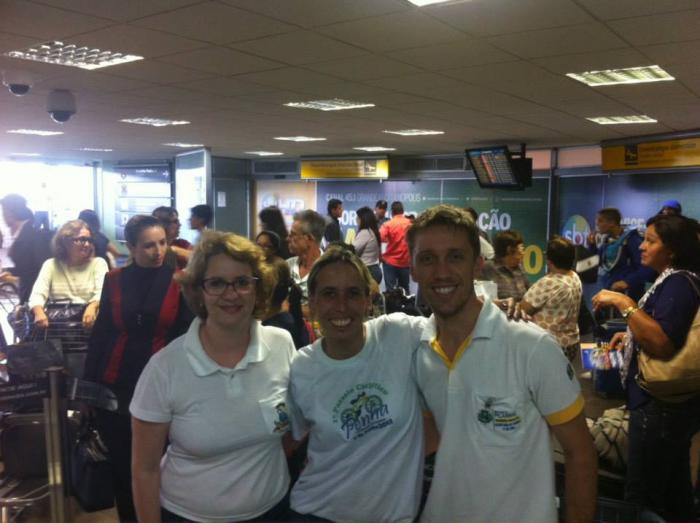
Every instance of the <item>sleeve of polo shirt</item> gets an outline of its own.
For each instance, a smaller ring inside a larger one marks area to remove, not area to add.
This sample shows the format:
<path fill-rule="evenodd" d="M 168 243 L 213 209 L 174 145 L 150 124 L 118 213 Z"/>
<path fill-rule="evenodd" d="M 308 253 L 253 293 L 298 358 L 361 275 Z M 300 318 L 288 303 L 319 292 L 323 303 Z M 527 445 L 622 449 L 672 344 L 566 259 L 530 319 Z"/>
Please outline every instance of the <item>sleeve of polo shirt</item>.
<path fill-rule="evenodd" d="M 550 425 L 556 425 L 566 423 L 575 417 L 583 410 L 584 402 L 579 384 L 573 368 L 554 339 L 546 335 L 542 335 L 537 342 L 535 347 L 528 360 L 527 368 L 528 386 L 535 404 Z"/>
<path fill-rule="evenodd" d="M 153 357 L 147 364 L 138 381 L 130 406 L 131 415 L 139 420 L 156 423 L 169 423 L 172 419 L 172 411 L 170 399 L 170 382 L 167 371 L 156 364 L 164 359 Z"/>

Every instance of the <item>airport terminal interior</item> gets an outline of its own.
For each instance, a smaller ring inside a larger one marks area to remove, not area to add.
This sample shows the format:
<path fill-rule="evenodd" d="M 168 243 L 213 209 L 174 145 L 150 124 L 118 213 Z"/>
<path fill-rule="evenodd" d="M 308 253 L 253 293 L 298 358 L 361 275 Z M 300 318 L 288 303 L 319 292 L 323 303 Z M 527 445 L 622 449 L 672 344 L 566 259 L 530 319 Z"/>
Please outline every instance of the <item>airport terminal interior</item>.
<path fill-rule="evenodd" d="M 16 312 L 22 301 L 21 263 L 13 254 L 13 244 L 28 217 L 8 219 L 7 209 L 29 209 L 37 236 L 47 239 L 86 209 L 92 211 L 109 243 L 109 267 L 126 267 L 133 261 L 127 246 L 130 219 L 162 207 L 172 209 L 183 251 L 173 250 L 182 269 L 201 237 L 193 207 L 212 211 L 208 227 L 255 240 L 267 226 L 258 218 L 263 208 L 278 207 L 288 232 L 300 211 L 313 210 L 340 229 L 334 239 L 351 245 L 360 236 L 362 210 L 377 208 L 399 202 L 410 221 L 440 203 L 471 210 L 487 245 L 509 231 L 519 232 L 517 268 L 529 287 L 548 274 L 548 243 L 557 234 L 576 252 L 575 270 L 582 281 L 576 354 L 570 358 L 586 401 L 584 412 L 599 455 L 598 496 L 611 513 L 595 521 L 640 521 L 642 508 L 624 501 L 628 419 L 618 363 L 600 348 L 639 310 L 635 306 L 604 317 L 592 311 L 593 296 L 601 290 L 604 251 L 593 256 L 588 244 L 603 239 L 600 209 L 617 209 L 619 229 L 643 236 L 649 219 L 668 209 L 696 221 L 700 213 L 700 2 L 689 0 L 0 0 L 0 201 L 4 212 L 0 227 L 0 347 L 42 339 L 31 317 L 18 327 Z M 91 333 L 79 323 L 60 335 L 66 370 L 50 379 L 22 377 L 29 393 L 13 382 L 7 358 L 0 367 L 0 451 L 5 470 L 0 477 L 0 520 L 5 521 L 120 521 L 115 508 L 94 511 L 77 501 L 70 486 L 71 450 L 77 436 L 81 407 L 67 386 L 52 388 L 51 379 L 74 384 Z M 420 287 L 411 279 L 394 310 L 431 315 L 420 303 Z M 691 473 L 697 504 L 700 439 L 696 433 L 690 447 Z M 565 452 L 552 438 L 558 496 L 561 492 Z M 381 312 L 389 312 L 386 266 L 376 290 L 382 298 Z M 489 299 L 508 298 L 487 282 L 476 289 Z M 23 471 L 23 454 L 41 456 L 31 471 Z M 343 205 L 336 215 L 330 210 L 335 199 Z M 629 288 L 612 288 L 640 300 Z M 306 317 L 312 338 L 316 326 Z"/>

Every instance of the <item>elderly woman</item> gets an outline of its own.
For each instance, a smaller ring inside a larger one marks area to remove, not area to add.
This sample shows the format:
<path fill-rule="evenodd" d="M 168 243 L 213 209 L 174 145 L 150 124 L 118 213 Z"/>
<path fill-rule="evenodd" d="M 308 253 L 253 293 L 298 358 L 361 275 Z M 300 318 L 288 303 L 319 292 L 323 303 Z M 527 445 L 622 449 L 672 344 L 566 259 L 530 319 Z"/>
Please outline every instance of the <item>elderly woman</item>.
<path fill-rule="evenodd" d="M 308 463 L 291 492 L 293 521 L 349 521 L 373 522 L 414 521 L 420 500 L 423 460 L 423 421 L 417 386 L 413 374 L 414 349 L 418 347 L 423 319 L 396 314 L 364 322 L 371 304 L 370 290 L 373 279 L 364 263 L 347 248 L 333 245 L 315 263 L 309 277 L 309 303 L 314 319 L 319 322 L 324 337 L 300 350 L 292 366 L 290 389 L 294 435 L 298 440 L 309 431 Z"/>
<path fill-rule="evenodd" d="M 700 232 L 697 221 L 680 216 L 656 215 L 648 221 L 644 239 L 640 247 L 642 264 L 658 272 L 658 277 L 638 303 L 624 294 L 603 289 L 591 299 L 595 308 L 615 307 L 628 322 L 627 333 L 616 333 L 611 342 L 611 348 L 624 350 L 624 365 L 622 375 L 627 394 L 627 406 L 630 410 L 628 469 L 626 479 L 626 499 L 646 507 L 661 515 L 665 521 L 690 521 L 694 519 L 694 511 L 689 456 L 691 438 L 700 426 L 700 394 L 679 403 L 661 401 L 649 395 L 640 386 L 638 378 L 642 377 L 639 362 L 640 353 L 654 359 L 670 360 L 685 343 L 700 302 L 700 242 L 698 236 Z"/>
<path fill-rule="evenodd" d="M 83 325 L 87 328 L 91 328 L 96 319 L 99 300 L 105 275 L 108 269 L 105 259 L 94 257 L 94 241 L 88 225 L 81 220 L 72 220 L 62 226 L 51 241 L 54 257 L 44 262 L 32 290 L 28 304 L 34 315 L 34 322 L 37 327 L 46 328 L 50 325 L 45 310 L 46 303 L 50 300 L 86 305 L 82 318 Z"/>
<path fill-rule="evenodd" d="M 159 220 L 151 216 L 136 215 L 127 222 L 124 232 L 132 262 L 124 268 L 112 270 L 106 277 L 100 304 L 100 312 L 89 342 L 84 377 L 88 380 L 100 383 L 110 388 L 118 397 L 119 411 L 115 413 L 102 410 L 96 412 L 97 427 L 109 450 L 117 508 L 120 521 L 136 521 L 136 514 L 133 506 L 131 476 L 131 432 L 128 408 L 137 380 L 150 357 L 187 330 L 192 318 L 191 313 L 181 296 L 179 285 L 173 279 L 175 269 L 163 263 L 167 246 L 165 230 Z"/>
<path fill-rule="evenodd" d="M 573 270 L 575 259 L 575 247 L 568 239 L 557 236 L 548 242 L 546 252 L 547 274 L 529 288 L 520 304 L 521 309 L 532 318 L 535 323 L 552 334 L 557 340 L 568 359 L 572 362 L 579 353 L 580 342 L 578 319 L 582 293 L 582 285 L 579 277 Z"/>
<path fill-rule="evenodd" d="M 131 406 L 133 434 L 133 470 L 135 501 L 139 521 L 153 523 L 161 521 L 277 521 L 285 517 L 289 478 L 281 439 L 288 427 L 286 399 L 290 365 L 295 350 L 290 334 L 278 328 L 262 326 L 259 320 L 268 308 L 269 297 L 275 285 L 274 272 L 264 261 L 263 252 L 249 240 L 231 233 L 213 231 L 204 233 L 181 280 L 186 298 L 197 315 L 188 331 L 151 359 L 139 380 Z"/>

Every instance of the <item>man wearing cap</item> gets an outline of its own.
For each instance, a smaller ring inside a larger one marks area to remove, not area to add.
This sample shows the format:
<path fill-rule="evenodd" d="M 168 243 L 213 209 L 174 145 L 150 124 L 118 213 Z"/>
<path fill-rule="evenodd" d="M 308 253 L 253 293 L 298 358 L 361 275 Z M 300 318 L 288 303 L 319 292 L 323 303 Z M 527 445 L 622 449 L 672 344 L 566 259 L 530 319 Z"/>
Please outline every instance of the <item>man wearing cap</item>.
<path fill-rule="evenodd" d="M 682 209 L 681 205 L 679 201 L 674 199 L 671 199 L 664 202 L 660 211 L 659 210 L 659 214 L 666 215 L 678 215 L 678 216 L 682 215 Z"/>

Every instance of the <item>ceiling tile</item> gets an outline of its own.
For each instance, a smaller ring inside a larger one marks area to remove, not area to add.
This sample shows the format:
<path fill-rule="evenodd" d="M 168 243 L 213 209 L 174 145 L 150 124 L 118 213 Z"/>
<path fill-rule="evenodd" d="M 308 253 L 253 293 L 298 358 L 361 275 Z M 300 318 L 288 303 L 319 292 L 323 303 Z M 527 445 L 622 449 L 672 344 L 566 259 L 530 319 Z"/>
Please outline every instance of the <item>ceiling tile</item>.
<path fill-rule="evenodd" d="M 483 41 L 472 38 L 465 38 L 458 40 L 441 44 L 389 52 L 387 55 L 407 63 L 429 70 L 439 70 L 476 65 L 511 61 L 518 59 L 513 55 L 501 50 Z"/>
<path fill-rule="evenodd" d="M 161 84 L 181 83 L 205 78 L 214 76 L 214 74 L 176 66 L 154 60 L 145 60 L 121 64 L 105 71 L 109 74 L 120 77 L 141 80 L 154 83 Z"/>
<path fill-rule="evenodd" d="M 234 77 L 212 77 L 207 79 L 178 83 L 178 86 L 188 89 L 202 92 L 216 94 L 224 96 L 232 96 L 250 94 L 275 90 L 271 87 L 264 87 L 259 84 L 244 81 Z"/>
<path fill-rule="evenodd" d="M 1 5 L 0 30 L 14 34 L 45 40 L 58 39 L 108 26 L 114 23 L 109 20 L 85 15 L 19 0 L 3 0 Z"/>
<path fill-rule="evenodd" d="M 600 22 L 582 25 L 525 32 L 494 37 L 488 39 L 489 43 L 523 58 L 534 58 L 567 54 L 600 51 L 628 47 L 627 43 Z"/>
<path fill-rule="evenodd" d="M 256 57 L 230 49 L 221 47 L 208 47 L 205 48 L 160 58 L 159 60 L 189 68 L 224 75 L 231 75 L 273 69 L 280 66 L 280 64 L 262 58 Z"/>
<path fill-rule="evenodd" d="M 268 37 L 231 45 L 233 48 L 256 55 L 272 59 L 292 65 L 298 65 L 335 59 L 340 59 L 365 54 L 366 51 L 316 33 L 312 31 L 296 31 L 296 32 Z"/>
<path fill-rule="evenodd" d="M 424 95 L 429 96 L 435 89 L 451 89 L 458 91 L 466 85 L 462 82 L 440 74 L 426 72 L 409 75 L 400 76 L 376 80 L 372 80 L 366 81 L 367 84 L 412 94 Z"/>
<path fill-rule="evenodd" d="M 5 33 L 0 33 L 0 54 L 10 51 L 23 49 L 37 43 L 36 39 L 31 37 L 26 37 Z"/>
<path fill-rule="evenodd" d="M 40 0 L 38 3 L 84 14 L 120 21 L 125 21 L 179 8 L 183 6 L 200 2 L 202 0 L 121 0 L 117 1 L 107 0 Z"/>
<path fill-rule="evenodd" d="M 651 62 L 665 68 L 668 66 L 679 64 L 696 64 L 700 63 L 700 40 L 689 41 L 645 46 L 639 48 L 640 52 L 649 57 Z"/>
<path fill-rule="evenodd" d="M 697 0 L 616 0 L 612 1 L 608 0 L 578 0 L 580 5 L 591 12 L 598 18 L 608 20 L 623 18 L 629 18 L 639 16 L 660 14 L 697 8 Z"/>
<path fill-rule="evenodd" d="M 347 59 L 330 61 L 312 64 L 308 64 L 306 67 L 315 71 L 345 79 L 358 81 L 383 78 L 393 76 L 403 75 L 422 72 L 417 68 L 392 59 L 372 54 L 364 54 L 366 55 Z"/>
<path fill-rule="evenodd" d="M 654 16 L 642 16 L 613 21 L 609 22 L 609 26 L 633 45 L 647 45 L 697 39 L 700 32 L 700 10 L 690 10 Z"/>
<path fill-rule="evenodd" d="M 294 30 L 294 26 L 263 16 L 216 2 L 205 2 L 164 13 L 147 17 L 131 22 L 136 25 L 175 34 L 192 39 L 219 44 L 262 37 Z"/>
<path fill-rule="evenodd" d="M 330 25 L 317 29 L 322 33 L 371 51 L 386 51 L 430 45 L 463 38 L 464 34 L 429 16 L 415 10 L 402 13 L 394 14 Z"/>
<path fill-rule="evenodd" d="M 299 87 L 311 84 L 322 85 L 337 84 L 339 79 L 299 68 L 285 67 L 278 69 L 241 75 L 238 78 L 245 81 L 257 83 L 282 89 L 295 89 Z"/>
<path fill-rule="evenodd" d="M 410 9 L 408 4 L 401 0 L 354 0 L 350 2 L 346 0 L 295 0 L 291 2 L 287 0 L 222 0 L 227 4 L 242 8 L 307 28 L 386 14 Z"/>
<path fill-rule="evenodd" d="M 629 47 L 630 48 L 614 49 L 600 52 L 572 54 L 534 59 L 531 61 L 557 74 L 563 75 L 574 72 L 578 73 L 588 71 L 633 67 L 648 65 L 654 65 L 645 54 L 636 49 Z"/>
<path fill-rule="evenodd" d="M 592 22 L 593 18 L 571 0 L 489 0 L 488 5 L 478 1 L 464 2 L 446 5 L 438 5 L 425 8 L 425 12 L 436 18 L 440 19 L 452 26 L 476 36 L 490 36 L 580 24 Z"/>

